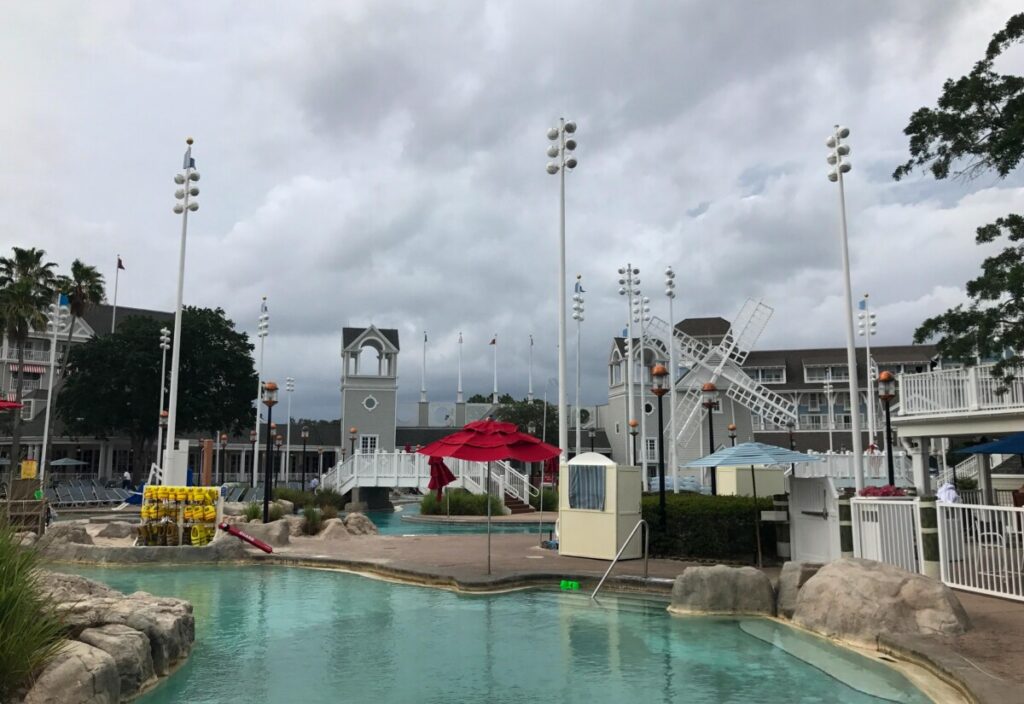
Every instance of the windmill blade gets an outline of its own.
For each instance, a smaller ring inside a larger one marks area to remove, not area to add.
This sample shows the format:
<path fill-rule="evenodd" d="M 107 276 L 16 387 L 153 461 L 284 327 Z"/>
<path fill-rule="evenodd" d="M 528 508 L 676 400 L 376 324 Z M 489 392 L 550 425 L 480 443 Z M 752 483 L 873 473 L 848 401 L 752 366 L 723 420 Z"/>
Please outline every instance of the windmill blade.
<path fill-rule="evenodd" d="M 722 367 L 721 378 L 728 383 L 726 395 L 749 409 L 755 414 L 783 428 L 787 422 L 796 420 L 797 412 L 795 402 L 771 390 L 750 378 L 742 369 L 731 361 Z"/>
<path fill-rule="evenodd" d="M 773 314 L 774 309 L 759 301 L 747 299 L 720 345 L 723 357 L 727 357 L 738 365 L 742 365 L 759 338 Z"/>

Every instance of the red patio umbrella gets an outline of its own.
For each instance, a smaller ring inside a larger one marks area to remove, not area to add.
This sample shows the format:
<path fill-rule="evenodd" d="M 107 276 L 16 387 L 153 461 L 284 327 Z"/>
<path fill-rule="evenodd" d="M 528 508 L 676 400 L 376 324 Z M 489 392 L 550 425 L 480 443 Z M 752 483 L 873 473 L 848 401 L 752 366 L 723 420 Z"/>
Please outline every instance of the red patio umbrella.
<path fill-rule="evenodd" d="M 527 462 L 544 461 L 560 455 L 560 449 L 525 433 L 521 433 L 516 424 L 489 420 L 482 420 L 469 423 L 461 429 L 422 448 L 417 451 L 433 458 L 451 457 L 471 461 L 488 462 L 486 489 L 488 495 L 487 506 L 487 573 L 491 574 L 491 522 L 490 483 L 491 475 L 489 463 L 493 461 L 513 459 Z"/>
<path fill-rule="evenodd" d="M 22 408 L 23 404 L 15 402 L 3 400 L 0 400 L 0 411 L 7 410 L 12 410 Z"/>
<path fill-rule="evenodd" d="M 430 478 L 428 489 L 437 491 L 437 500 L 440 501 L 442 497 L 442 489 L 449 484 L 455 481 L 455 476 L 445 464 L 442 458 L 438 456 L 433 456 L 429 458 Z"/>

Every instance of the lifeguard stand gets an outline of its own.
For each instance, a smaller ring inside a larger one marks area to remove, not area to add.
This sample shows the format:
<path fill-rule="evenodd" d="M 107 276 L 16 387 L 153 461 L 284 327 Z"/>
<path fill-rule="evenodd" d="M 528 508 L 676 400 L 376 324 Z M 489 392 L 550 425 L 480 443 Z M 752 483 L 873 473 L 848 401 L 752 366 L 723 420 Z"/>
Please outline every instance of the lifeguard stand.
<path fill-rule="evenodd" d="M 559 487 L 559 555 L 612 560 L 641 517 L 641 480 L 639 467 L 618 465 L 603 455 L 596 453 L 584 453 L 561 465 Z M 642 532 L 638 530 L 624 550 L 620 559 L 634 559 L 642 557 Z"/>

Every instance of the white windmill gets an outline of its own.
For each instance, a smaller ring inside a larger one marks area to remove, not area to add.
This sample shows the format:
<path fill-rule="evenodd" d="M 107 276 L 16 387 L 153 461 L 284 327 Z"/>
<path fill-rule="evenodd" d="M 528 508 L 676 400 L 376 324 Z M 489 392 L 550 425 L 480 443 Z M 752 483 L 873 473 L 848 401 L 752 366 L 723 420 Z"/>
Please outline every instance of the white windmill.
<path fill-rule="evenodd" d="M 655 316 L 649 324 L 645 333 L 653 344 L 666 350 L 670 336 L 680 364 L 690 369 L 677 384 L 677 398 L 674 413 L 676 433 L 677 460 L 682 461 L 695 454 L 686 450 L 701 427 L 707 410 L 703 407 L 701 391 L 704 384 L 710 382 L 726 389 L 724 394 L 768 422 L 783 428 L 787 422 L 796 421 L 796 406 L 792 401 L 750 378 L 742 369 L 742 365 L 770 319 L 773 309 L 762 303 L 748 299 L 719 343 L 714 347 L 685 333 Z"/>

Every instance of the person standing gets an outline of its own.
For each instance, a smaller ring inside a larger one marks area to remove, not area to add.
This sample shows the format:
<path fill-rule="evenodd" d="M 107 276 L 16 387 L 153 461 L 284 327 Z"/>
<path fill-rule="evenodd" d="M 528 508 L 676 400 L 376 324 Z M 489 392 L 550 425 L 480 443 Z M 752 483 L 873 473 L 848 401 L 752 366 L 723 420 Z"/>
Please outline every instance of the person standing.
<path fill-rule="evenodd" d="M 132 489 L 132 480 L 131 473 L 126 469 L 122 476 L 122 489 L 127 491 Z"/>

